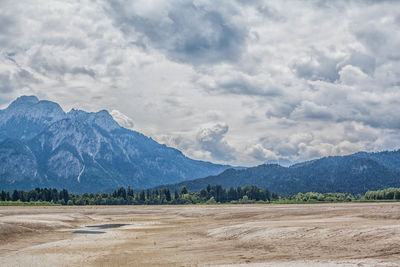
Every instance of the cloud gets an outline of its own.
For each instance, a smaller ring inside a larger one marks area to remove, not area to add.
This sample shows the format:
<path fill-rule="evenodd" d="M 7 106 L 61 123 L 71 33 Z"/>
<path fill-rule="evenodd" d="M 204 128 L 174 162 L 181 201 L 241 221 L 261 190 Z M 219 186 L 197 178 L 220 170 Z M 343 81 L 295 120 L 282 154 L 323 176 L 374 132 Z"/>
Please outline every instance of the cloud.
<path fill-rule="evenodd" d="M 87 67 L 74 67 L 68 71 L 72 74 L 78 74 L 87 75 L 93 78 L 95 77 L 95 72 L 94 70 Z"/>
<path fill-rule="evenodd" d="M 340 79 L 341 82 L 347 85 L 356 85 L 362 83 L 363 83 L 368 80 L 368 76 L 360 69 L 351 65 L 347 65 L 341 69 L 339 73 Z"/>
<path fill-rule="evenodd" d="M 10 77 L 8 73 L 0 73 L 0 93 L 2 93 L 2 94 L 11 92 L 13 88 L 13 84 L 12 86 L 11 83 Z"/>
<path fill-rule="evenodd" d="M 376 67 L 376 59 L 374 56 L 358 51 L 350 51 L 347 59 L 346 59 L 338 64 L 340 69 L 344 66 L 349 65 L 351 65 L 359 68 L 365 73 L 371 76 L 374 74 Z"/>
<path fill-rule="evenodd" d="M 321 52 L 315 49 L 313 49 L 310 53 L 309 51 L 310 57 L 308 58 L 302 59 L 302 61 L 298 62 L 293 65 L 294 70 L 299 77 L 314 81 L 317 80 L 321 80 L 325 81 L 332 82 L 336 81 L 339 77 L 338 72 L 338 67 L 339 59 L 329 57 Z"/>
<path fill-rule="evenodd" d="M 132 129 L 134 126 L 133 120 L 121 112 L 117 110 L 113 109 L 110 113 L 113 118 L 117 121 L 120 126 L 130 129 Z"/>
<path fill-rule="evenodd" d="M 291 118 L 297 120 L 321 120 L 325 121 L 334 119 L 334 116 L 333 111 L 328 108 L 329 107 L 319 105 L 313 102 L 308 101 L 304 101 L 299 106 L 294 109 L 290 115 Z"/>
<path fill-rule="evenodd" d="M 360 150 L 396 149 L 400 147 L 400 89 L 400 35 L 399 1 L 275 1 L 245 0 L 229 1 L 191 0 L 163 1 L 159 0 L 117 1 L 108 0 L 92 1 L 22 1 L 1 0 L 0 5 L 0 102 L 2 108 L 18 96 L 25 94 L 59 102 L 66 111 L 73 108 L 95 111 L 103 109 L 113 110 L 113 115 L 122 125 L 136 130 L 183 151 L 186 155 L 198 159 L 241 165 L 254 165 L 279 159 L 294 162 L 322 156 L 350 153 Z"/>
<path fill-rule="evenodd" d="M 213 93 L 221 94 L 221 93 L 238 95 L 257 96 L 273 97 L 281 95 L 282 91 L 269 80 L 265 77 L 253 76 L 237 71 L 229 71 L 225 70 L 219 75 L 215 73 L 212 75 L 203 75 L 199 76 L 196 82 L 200 87 L 208 92 Z"/>
<path fill-rule="evenodd" d="M 210 152 L 212 157 L 218 160 L 227 161 L 235 159 L 235 149 L 230 146 L 224 138 L 229 129 L 229 126 L 225 124 L 216 124 L 209 128 L 205 128 L 201 129 L 197 135 L 196 139 L 200 145 L 202 149 Z"/>
<path fill-rule="evenodd" d="M 264 148 L 261 144 L 255 144 L 257 145 L 253 145 L 250 150 L 249 155 L 257 160 L 262 161 L 278 160 L 276 159 L 278 158 L 274 152 Z"/>
<path fill-rule="evenodd" d="M 284 21 L 285 19 L 285 18 L 278 10 L 273 7 L 266 5 L 261 5 L 256 8 L 256 10 L 268 19 L 276 21 Z"/>
<path fill-rule="evenodd" d="M 229 129 L 228 125 L 222 123 L 218 123 L 210 126 L 205 126 L 196 132 L 190 133 L 181 133 L 173 136 L 165 135 L 156 136 L 156 140 L 167 145 L 177 148 L 188 153 L 194 157 L 203 159 L 204 160 L 211 160 L 223 164 L 228 163 L 235 159 L 237 151 L 226 141 L 226 134 L 228 133 Z"/>
<path fill-rule="evenodd" d="M 14 69 L 13 72 L 5 71 L 7 72 L 0 73 L 0 94 L 12 94 L 15 90 L 26 87 L 31 85 L 40 83 L 41 81 L 37 79 L 29 72 L 23 69 Z"/>
<path fill-rule="evenodd" d="M 118 25 L 125 34 L 139 33 L 149 42 L 151 46 L 164 52 L 170 59 L 178 61 L 193 64 L 209 64 L 227 61 L 236 61 L 241 54 L 241 51 L 244 47 L 247 33 L 244 25 L 237 24 L 232 18 L 239 12 L 239 8 L 235 7 L 229 0 L 219 4 L 208 1 L 157 1 L 148 1 L 122 2 L 110 1 L 110 6 L 109 10 Z"/>
<path fill-rule="evenodd" d="M 53 54 L 55 53 L 43 53 L 40 49 L 32 56 L 30 65 L 35 71 L 43 75 L 47 74 L 53 74 L 57 76 L 63 76 L 67 74 L 79 75 L 80 74 L 89 76 L 93 78 L 95 77 L 95 71 L 89 67 L 83 66 L 71 66 L 71 63 L 65 61 L 62 57 L 58 57 Z"/>
<path fill-rule="evenodd" d="M 20 30 L 19 32 L 18 22 L 14 15 L 10 12 L 9 11 L 8 13 L 6 9 L 1 9 L 0 12 L 0 44 L 3 48 L 11 44 L 15 40 L 11 37 L 14 37 L 19 34 Z"/>

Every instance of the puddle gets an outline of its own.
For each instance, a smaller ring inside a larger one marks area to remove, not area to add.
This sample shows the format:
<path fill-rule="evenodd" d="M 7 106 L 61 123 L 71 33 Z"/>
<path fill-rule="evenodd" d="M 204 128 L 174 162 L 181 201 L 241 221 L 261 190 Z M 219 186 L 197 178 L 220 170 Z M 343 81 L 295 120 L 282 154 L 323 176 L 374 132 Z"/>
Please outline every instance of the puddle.
<path fill-rule="evenodd" d="M 154 226 L 160 224 L 159 222 L 136 222 L 138 223 L 127 224 L 123 224 L 113 223 L 107 224 L 89 225 L 83 226 L 86 228 L 90 228 L 95 230 L 87 230 L 85 229 L 81 230 L 77 230 L 72 233 L 76 234 L 100 234 L 107 233 L 103 231 L 97 231 L 100 230 L 114 229 L 124 227 L 124 229 L 141 229 L 154 228 Z"/>
<path fill-rule="evenodd" d="M 81 230 L 77 230 L 72 233 L 77 234 L 102 234 L 106 232 L 99 231 L 95 231 Z"/>
<path fill-rule="evenodd" d="M 108 229 L 119 228 L 130 224 L 103 224 L 101 225 L 93 225 L 85 226 L 89 228 L 104 229 Z"/>

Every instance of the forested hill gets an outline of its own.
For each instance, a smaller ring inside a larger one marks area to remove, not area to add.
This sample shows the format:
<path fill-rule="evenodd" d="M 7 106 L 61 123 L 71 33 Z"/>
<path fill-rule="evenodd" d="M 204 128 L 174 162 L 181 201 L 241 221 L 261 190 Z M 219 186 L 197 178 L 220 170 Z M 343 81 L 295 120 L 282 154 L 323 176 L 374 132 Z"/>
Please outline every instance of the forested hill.
<path fill-rule="evenodd" d="M 400 173 L 399 169 L 400 155 L 400 151 L 392 152 L 370 153 L 359 153 L 347 156 L 328 157 L 306 162 L 288 167 L 283 167 L 275 164 L 263 165 L 242 170 L 229 169 L 218 175 L 184 182 L 167 186 L 173 190 L 178 189 L 185 185 L 187 189 L 195 191 L 205 187 L 209 184 L 214 185 L 220 184 L 225 188 L 249 185 L 254 185 L 263 188 L 267 188 L 280 194 L 295 194 L 299 192 L 342 192 L 354 194 L 363 193 L 369 190 L 376 190 L 391 187 L 400 187 Z"/>

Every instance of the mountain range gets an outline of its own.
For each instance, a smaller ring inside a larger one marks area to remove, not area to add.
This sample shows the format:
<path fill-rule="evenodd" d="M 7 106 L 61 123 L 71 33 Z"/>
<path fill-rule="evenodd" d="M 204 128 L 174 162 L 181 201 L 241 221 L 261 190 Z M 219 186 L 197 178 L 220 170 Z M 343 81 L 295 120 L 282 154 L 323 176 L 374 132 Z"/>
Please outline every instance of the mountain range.
<path fill-rule="evenodd" d="M 20 96 L 5 109 L 0 111 L 0 188 L 8 190 L 41 187 L 66 188 L 73 192 L 92 192 L 109 191 L 119 187 L 147 188 L 163 184 L 174 183 L 220 173 L 231 166 L 195 160 L 188 158 L 178 150 L 159 143 L 141 133 L 121 127 L 106 110 L 92 113 L 73 109 L 67 113 L 56 103 L 44 100 L 40 100 L 34 96 Z"/>
<path fill-rule="evenodd" d="M 400 150 L 387 152 L 371 153 L 361 152 L 346 156 L 327 157 L 300 163 L 286 167 L 276 164 L 266 164 L 249 168 L 233 168 L 227 165 L 221 165 L 190 159 L 178 150 L 159 143 L 141 133 L 121 127 L 106 110 L 92 113 L 74 109 L 65 113 L 58 104 L 50 101 L 40 100 L 34 96 L 21 96 L 0 112 L 0 189 L 10 190 L 43 187 L 65 188 L 75 193 L 110 191 L 120 187 L 130 186 L 135 189 L 150 188 L 158 188 L 166 185 L 173 190 L 186 186 L 190 190 L 196 191 L 207 186 L 220 184 L 224 187 L 254 185 L 282 194 L 295 194 L 299 192 L 345 192 L 355 194 L 390 187 L 400 187 Z"/>
<path fill-rule="evenodd" d="M 221 174 L 179 183 L 167 186 L 172 190 L 180 190 L 181 186 L 186 186 L 188 190 L 197 191 L 210 185 L 221 185 L 226 188 L 233 186 L 234 187 L 249 185 L 255 185 L 262 188 L 267 188 L 271 191 L 284 195 L 296 194 L 299 192 L 318 192 L 322 193 L 331 192 L 341 192 L 354 194 L 363 193 L 369 190 L 376 190 L 391 187 L 400 187 L 400 150 L 387 152 L 371 153 L 361 152 L 346 156 L 340 156 L 328 157 L 296 164 L 289 167 L 285 167 L 275 164 L 266 164 L 241 170 L 229 169 L 221 173 Z"/>

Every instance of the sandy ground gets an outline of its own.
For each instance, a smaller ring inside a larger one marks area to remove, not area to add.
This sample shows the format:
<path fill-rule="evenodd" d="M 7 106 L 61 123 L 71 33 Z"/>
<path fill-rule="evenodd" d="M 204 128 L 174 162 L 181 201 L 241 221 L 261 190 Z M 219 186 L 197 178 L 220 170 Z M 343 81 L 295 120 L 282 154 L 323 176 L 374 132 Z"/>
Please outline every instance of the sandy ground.
<path fill-rule="evenodd" d="M 0 266 L 197 266 L 361 266 L 400 266 L 400 203 L 353 203 L 348 204 L 278 205 L 149 206 L 100 206 L 78 207 L 0 207 Z M 88 227 L 105 224 L 126 224 L 116 228 L 107 228 Z"/>

